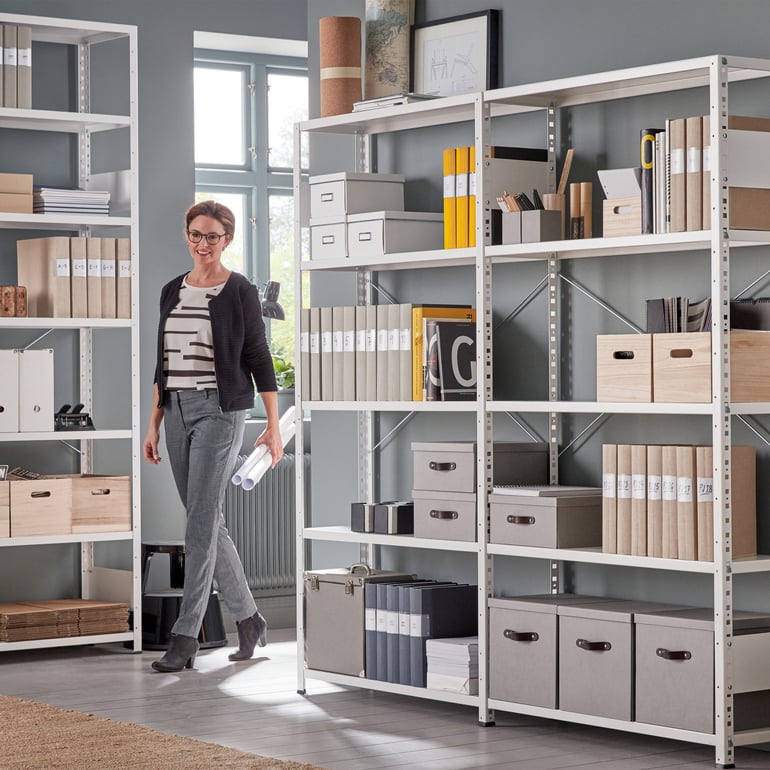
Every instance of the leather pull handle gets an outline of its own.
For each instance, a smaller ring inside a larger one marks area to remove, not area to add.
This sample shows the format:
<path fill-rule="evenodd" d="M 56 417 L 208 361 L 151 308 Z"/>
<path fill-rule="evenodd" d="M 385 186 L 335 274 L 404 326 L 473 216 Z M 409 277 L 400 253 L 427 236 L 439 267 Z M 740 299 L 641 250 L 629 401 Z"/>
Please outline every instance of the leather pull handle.
<path fill-rule="evenodd" d="M 666 660 L 689 660 L 693 657 L 691 651 L 685 650 L 668 650 L 664 648 L 658 648 L 656 651 L 656 655 Z"/>
<path fill-rule="evenodd" d="M 580 638 L 576 640 L 576 645 L 580 648 L 587 651 L 609 651 L 611 648 L 611 643 L 605 641 L 597 642 L 593 642 Z"/>
<path fill-rule="evenodd" d="M 442 520 L 454 520 L 460 517 L 458 511 L 445 511 L 432 509 L 429 514 L 431 518 Z"/>
<path fill-rule="evenodd" d="M 429 469 L 437 471 L 452 471 L 456 469 L 456 462 L 442 462 L 431 461 L 429 464 Z"/>
<path fill-rule="evenodd" d="M 535 525 L 535 517 L 531 516 L 526 516 L 508 515 L 506 519 L 508 523 L 519 525 Z"/>
<path fill-rule="evenodd" d="M 539 640 L 539 634 L 535 632 L 518 632 L 511 629 L 505 629 L 503 634 L 505 638 L 512 641 L 527 642 L 533 642 Z"/>

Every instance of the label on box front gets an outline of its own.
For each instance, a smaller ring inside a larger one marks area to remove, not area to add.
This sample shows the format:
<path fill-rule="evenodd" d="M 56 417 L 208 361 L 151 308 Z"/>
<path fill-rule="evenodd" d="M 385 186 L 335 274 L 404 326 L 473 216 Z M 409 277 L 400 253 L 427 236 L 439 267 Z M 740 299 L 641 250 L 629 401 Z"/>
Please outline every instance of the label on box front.
<path fill-rule="evenodd" d="M 672 175 L 685 173 L 685 152 L 683 148 L 677 149 L 670 149 L 670 172 Z"/>
<path fill-rule="evenodd" d="M 17 49 L 15 46 L 11 48 L 9 47 L 3 49 L 3 61 L 6 66 L 10 66 L 15 67 L 17 64 Z"/>
<path fill-rule="evenodd" d="M 350 330 L 343 332 L 343 352 L 355 352 L 355 331 Z"/>
<path fill-rule="evenodd" d="M 677 477 L 677 496 L 676 498 L 678 502 L 690 503 L 694 502 L 693 493 L 693 487 L 692 478 L 688 476 L 684 477 Z"/>
<path fill-rule="evenodd" d="M 413 637 L 427 637 L 429 633 L 430 623 L 430 615 L 410 615 L 409 635 Z"/>
<path fill-rule="evenodd" d="M 398 611 L 386 611 L 386 632 L 389 634 L 398 634 Z"/>
<path fill-rule="evenodd" d="M 410 635 L 410 614 L 407 612 L 398 612 L 398 634 L 406 636 Z"/>
<path fill-rule="evenodd" d="M 72 259 L 71 264 L 73 277 L 87 277 L 86 259 Z"/>
<path fill-rule="evenodd" d="M 621 499 L 632 499 L 632 479 L 631 474 L 617 474 L 617 497 Z"/>
<path fill-rule="evenodd" d="M 108 278 L 114 278 L 116 274 L 115 273 L 115 262 L 111 260 L 103 260 L 101 267 L 102 272 L 102 276 Z"/>
<path fill-rule="evenodd" d="M 677 477 L 670 475 L 662 475 L 662 499 L 665 501 L 677 501 Z"/>
<path fill-rule="evenodd" d="M 65 259 L 58 259 L 58 257 L 55 261 L 55 275 L 58 277 L 70 277 L 70 262 L 69 258 Z"/>
<path fill-rule="evenodd" d="M 387 613 L 384 609 L 376 609 L 376 630 L 379 632 L 385 632 L 387 627 L 387 621 L 386 617 Z"/>
<path fill-rule="evenodd" d="M 18 60 L 17 62 L 17 66 L 24 67 L 31 67 L 32 52 L 30 48 L 18 48 L 17 51 Z"/>
<path fill-rule="evenodd" d="M 123 278 L 131 278 L 131 260 L 118 260 L 118 277 Z"/>
<path fill-rule="evenodd" d="M 649 475 L 647 478 L 647 499 L 652 500 L 662 500 L 662 479 L 660 475 Z"/>
<path fill-rule="evenodd" d="M 602 477 L 602 496 L 605 498 L 615 498 L 616 496 L 617 485 L 616 476 L 614 473 L 604 473 Z"/>
<path fill-rule="evenodd" d="M 646 474 L 632 474 L 632 491 L 631 498 L 637 500 L 642 500 L 646 499 Z"/>
<path fill-rule="evenodd" d="M 710 477 L 697 477 L 697 503 L 713 503 L 713 479 Z"/>
<path fill-rule="evenodd" d="M 322 332 L 320 336 L 321 338 L 321 353 L 330 353 L 333 351 L 332 332 L 328 331 L 329 332 Z"/>
<path fill-rule="evenodd" d="M 344 348 L 343 349 L 344 339 L 343 333 L 340 329 L 339 331 L 332 331 L 332 352 L 343 352 Z"/>

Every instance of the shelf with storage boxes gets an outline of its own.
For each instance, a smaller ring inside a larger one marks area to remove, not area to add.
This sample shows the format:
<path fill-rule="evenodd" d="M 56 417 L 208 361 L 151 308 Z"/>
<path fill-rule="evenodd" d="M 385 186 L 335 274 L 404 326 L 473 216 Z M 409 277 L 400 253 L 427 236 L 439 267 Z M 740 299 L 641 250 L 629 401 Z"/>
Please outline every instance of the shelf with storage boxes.
<path fill-rule="evenodd" d="M 3 464 L 28 452 L 25 443 L 35 442 L 35 468 L 51 473 L 42 479 L 5 481 L 0 499 L 0 547 L 7 548 L 45 544 L 80 544 L 79 557 L 73 548 L 59 548 L 57 557 L 82 560 L 77 585 L 56 587 L 82 600 L 117 598 L 133 617 L 130 627 L 87 626 L 78 637 L 25 640 L 3 644 L 2 651 L 99 642 L 132 642 L 138 651 L 141 647 L 141 588 L 138 570 L 102 566 L 94 542 L 124 541 L 128 564 L 138 564 L 141 537 L 138 451 L 131 451 L 113 468 L 96 453 L 96 442 L 107 439 L 134 446 L 139 406 L 138 359 L 138 318 L 136 313 L 138 213 L 136 91 L 137 30 L 133 26 L 2 13 L 0 27 L 18 29 L 16 67 L 4 66 L 5 83 L 16 74 L 18 100 L 0 108 L 0 131 L 6 155 L 0 173 L 0 197 L 13 196 L 12 205 L 0 206 L 0 228 L 5 245 L 0 326 L 6 365 L 16 359 L 18 376 L 3 379 L 0 443 Z M 82 402 L 88 410 L 105 401 L 105 394 L 93 386 L 102 382 L 101 369 L 112 361 L 94 361 L 94 350 L 109 333 L 94 329 L 124 328 L 131 340 L 113 348 L 116 367 L 124 367 L 127 397 L 109 413 L 119 425 L 109 430 L 75 430 L 69 422 L 62 431 L 54 428 L 54 384 L 58 394 L 67 380 L 77 383 L 74 401 Z M 72 88 L 47 87 L 48 77 L 24 81 L 32 65 L 30 51 L 18 47 L 28 30 L 31 50 L 46 44 L 46 66 L 61 62 L 60 82 Z M 50 350 L 29 350 L 32 328 L 50 333 Z M 58 456 L 58 439 L 76 443 L 79 461 L 73 463 Z M 13 143 L 24 132 L 35 132 L 35 141 L 16 154 Z M 70 175 L 70 187 L 56 189 L 44 187 L 49 179 L 59 181 Z M 51 365 L 35 361 L 29 373 L 24 361 L 47 356 Z M 49 578 L 47 570 L 38 568 L 36 577 L 43 586 Z M 91 81 L 91 67 L 100 69 L 99 83 Z M 60 97 L 64 92 L 74 94 L 74 106 Z M 58 135 L 72 135 L 77 141 L 64 142 Z M 96 474 L 101 466 L 117 475 Z M 73 468 L 81 472 L 51 478 Z M 94 167 L 96 155 L 102 157 L 102 168 Z M 36 156 L 28 146 L 41 147 Z M 37 421 L 28 425 L 27 412 Z M 14 563 L 15 553 L 3 564 Z"/>

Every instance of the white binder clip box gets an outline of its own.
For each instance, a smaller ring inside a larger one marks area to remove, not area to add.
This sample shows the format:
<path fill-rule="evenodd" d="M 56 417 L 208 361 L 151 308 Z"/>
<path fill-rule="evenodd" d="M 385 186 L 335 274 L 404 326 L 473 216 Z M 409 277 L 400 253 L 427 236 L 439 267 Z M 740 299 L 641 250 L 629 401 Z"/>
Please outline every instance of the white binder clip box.
<path fill-rule="evenodd" d="M 19 432 L 54 432 L 54 357 L 52 348 L 42 350 L 22 350 L 19 354 Z"/>

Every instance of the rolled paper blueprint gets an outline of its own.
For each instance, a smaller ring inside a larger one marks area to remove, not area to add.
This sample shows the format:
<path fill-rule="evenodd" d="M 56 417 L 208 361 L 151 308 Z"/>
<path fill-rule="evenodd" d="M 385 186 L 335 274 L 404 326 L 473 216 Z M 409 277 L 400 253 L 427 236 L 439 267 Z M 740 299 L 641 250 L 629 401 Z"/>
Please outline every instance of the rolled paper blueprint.
<path fill-rule="evenodd" d="M 360 100 L 362 95 L 361 68 L 361 19 L 357 17 L 335 17 L 323 17 L 319 20 L 320 108 L 321 117 L 350 113 L 354 102 Z"/>
<path fill-rule="evenodd" d="M 242 488 L 247 491 L 253 489 L 272 465 L 272 458 L 269 452 L 266 452 L 253 466 L 245 475 L 241 483 Z M 284 447 L 295 434 L 295 424 L 293 418 L 285 424 L 280 425 L 281 442 Z M 293 405 L 287 412 L 295 413 Z"/>
<path fill-rule="evenodd" d="M 241 485 L 246 475 L 264 456 L 270 453 L 265 445 L 260 445 L 251 453 L 240 467 L 236 471 L 231 480 L 234 485 Z M 294 431 L 294 420 L 295 408 L 292 404 L 286 411 L 279 421 L 279 428 L 282 438 L 284 447 L 289 439 L 284 439 L 285 428 L 291 425 L 292 435 Z"/>

